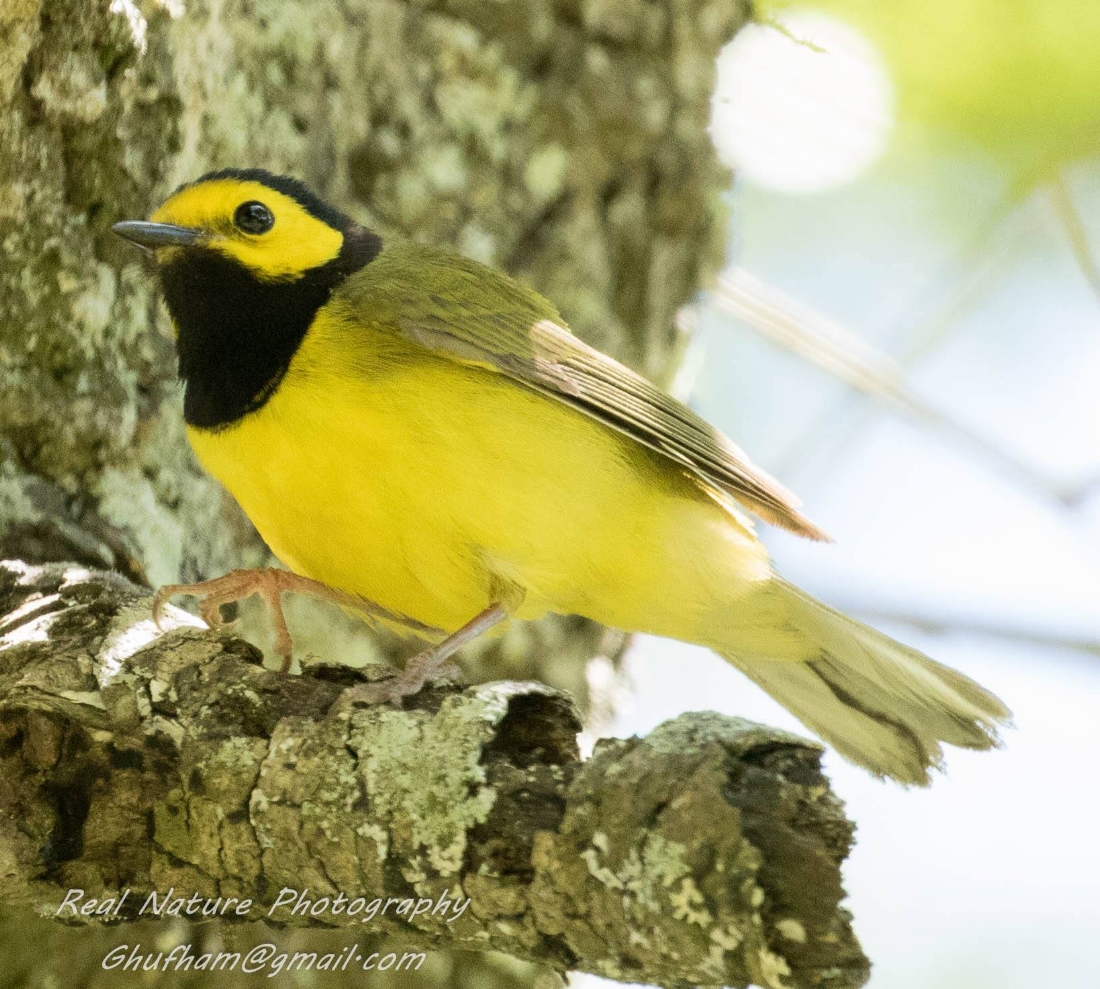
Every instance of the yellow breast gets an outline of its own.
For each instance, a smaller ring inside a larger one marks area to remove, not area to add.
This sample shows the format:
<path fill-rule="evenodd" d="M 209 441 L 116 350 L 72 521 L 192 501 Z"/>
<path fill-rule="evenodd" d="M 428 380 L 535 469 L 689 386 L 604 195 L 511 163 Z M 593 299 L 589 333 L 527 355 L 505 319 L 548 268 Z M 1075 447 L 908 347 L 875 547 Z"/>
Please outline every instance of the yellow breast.
<path fill-rule="evenodd" d="M 291 569 L 446 630 L 457 628 L 494 601 L 504 600 L 526 619 L 553 611 L 584 614 L 629 628 L 645 628 L 658 594 L 665 596 L 678 540 L 696 554 L 695 537 L 685 542 L 676 505 L 727 530 L 730 522 L 675 471 L 662 470 L 654 456 L 571 408 L 530 391 L 498 374 L 445 360 L 388 335 L 344 323 L 322 310 L 273 397 L 259 410 L 221 431 L 188 430 L 200 462 L 236 497 L 274 553 Z"/>

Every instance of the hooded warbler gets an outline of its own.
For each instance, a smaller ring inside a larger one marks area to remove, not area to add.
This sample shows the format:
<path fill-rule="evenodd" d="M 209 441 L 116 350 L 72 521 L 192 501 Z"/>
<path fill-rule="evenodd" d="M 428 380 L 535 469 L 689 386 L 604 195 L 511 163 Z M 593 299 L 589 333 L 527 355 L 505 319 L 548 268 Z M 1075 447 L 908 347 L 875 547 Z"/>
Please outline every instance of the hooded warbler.
<path fill-rule="evenodd" d="M 116 223 L 115 232 L 152 251 L 175 331 L 188 437 L 202 465 L 231 492 L 289 571 L 238 571 L 200 585 L 165 587 L 157 600 L 185 591 L 204 598 L 203 616 L 217 623 L 221 604 L 259 592 L 269 604 L 286 670 L 292 645 L 278 602 L 284 589 L 318 593 L 434 640 L 378 698 L 393 699 L 452 669 L 447 659 L 463 643 L 509 618 L 534 619 L 552 612 L 582 615 L 607 625 L 707 645 L 746 674 L 843 755 L 877 775 L 922 785 L 941 760 L 941 743 L 988 749 L 1009 712 L 997 698 L 967 677 L 818 602 L 775 574 L 747 512 L 813 540 L 825 537 L 799 510 L 796 499 L 705 420 L 637 374 L 571 335 L 552 303 L 503 273 L 443 250 L 380 237 L 324 202 L 296 180 L 251 169 L 217 171 L 179 188 L 149 220 Z"/>

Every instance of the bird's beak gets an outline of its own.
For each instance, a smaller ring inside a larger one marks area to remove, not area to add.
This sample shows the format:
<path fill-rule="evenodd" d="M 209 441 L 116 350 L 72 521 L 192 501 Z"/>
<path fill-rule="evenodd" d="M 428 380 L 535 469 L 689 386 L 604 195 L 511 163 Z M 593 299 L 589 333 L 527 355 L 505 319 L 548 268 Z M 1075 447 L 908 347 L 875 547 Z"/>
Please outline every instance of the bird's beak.
<path fill-rule="evenodd" d="M 137 245 L 150 250 L 170 246 L 185 246 L 194 245 L 207 237 L 205 231 L 171 224 L 145 221 L 121 221 L 111 226 L 113 232 Z"/>

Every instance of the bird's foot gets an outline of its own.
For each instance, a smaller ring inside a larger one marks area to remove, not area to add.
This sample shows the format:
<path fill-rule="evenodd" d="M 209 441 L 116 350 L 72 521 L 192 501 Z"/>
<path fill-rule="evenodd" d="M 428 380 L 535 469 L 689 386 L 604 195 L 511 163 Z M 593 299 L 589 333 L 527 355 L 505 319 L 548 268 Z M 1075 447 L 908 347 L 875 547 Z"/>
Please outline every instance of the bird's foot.
<path fill-rule="evenodd" d="M 461 678 L 461 669 L 449 659 L 460 648 L 508 617 L 508 611 L 501 604 L 494 604 L 442 641 L 410 659 L 401 673 L 388 680 L 356 685 L 345 690 L 334 702 L 329 713 L 335 715 L 358 706 L 392 703 L 416 694 L 428 683 Z"/>
<path fill-rule="evenodd" d="M 260 568 L 247 570 L 233 570 L 221 577 L 189 585 L 165 585 L 155 593 L 152 607 L 154 621 L 159 628 L 165 606 L 175 595 L 188 595 L 199 598 L 199 614 L 213 630 L 233 624 L 224 618 L 220 608 L 257 594 L 266 606 L 275 634 L 275 651 L 282 661 L 282 672 L 288 672 L 292 663 L 293 642 L 282 607 L 281 597 L 284 592 L 291 591 L 335 602 L 346 607 L 369 610 L 369 603 L 319 582 L 290 572 L 271 568 Z"/>
<path fill-rule="evenodd" d="M 461 668 L 435 646 L 420 653 L 409 660 L 402 672 L 386 680 L 358 684 L 343 691 L 329 710 L 329 715 L 336 715 L 359 706 L 374 706 L 400 702 L 403 698 L 417 694 L 428 684 L 443 682 L 455 682 L 462 679 Z"/>

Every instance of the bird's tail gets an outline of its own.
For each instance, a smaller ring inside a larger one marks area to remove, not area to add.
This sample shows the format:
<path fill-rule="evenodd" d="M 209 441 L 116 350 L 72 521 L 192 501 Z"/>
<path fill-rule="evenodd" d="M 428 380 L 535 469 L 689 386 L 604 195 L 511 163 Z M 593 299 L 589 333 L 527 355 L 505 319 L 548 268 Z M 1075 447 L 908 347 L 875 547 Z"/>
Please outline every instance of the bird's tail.
<path fill-rule="evenodd" d="M 928 768 L 942 766 L 941 742 L 970 749 L 985 749 L 998 745 L 997 725 L 1008 723 L 1011 713 L 998 698 L 966 676 L 826 606 L 785 581 L 774 577 L 749 595 L 717 650 L 842 755 L 876 774 L 906 784 L 928 785 Z"/>

